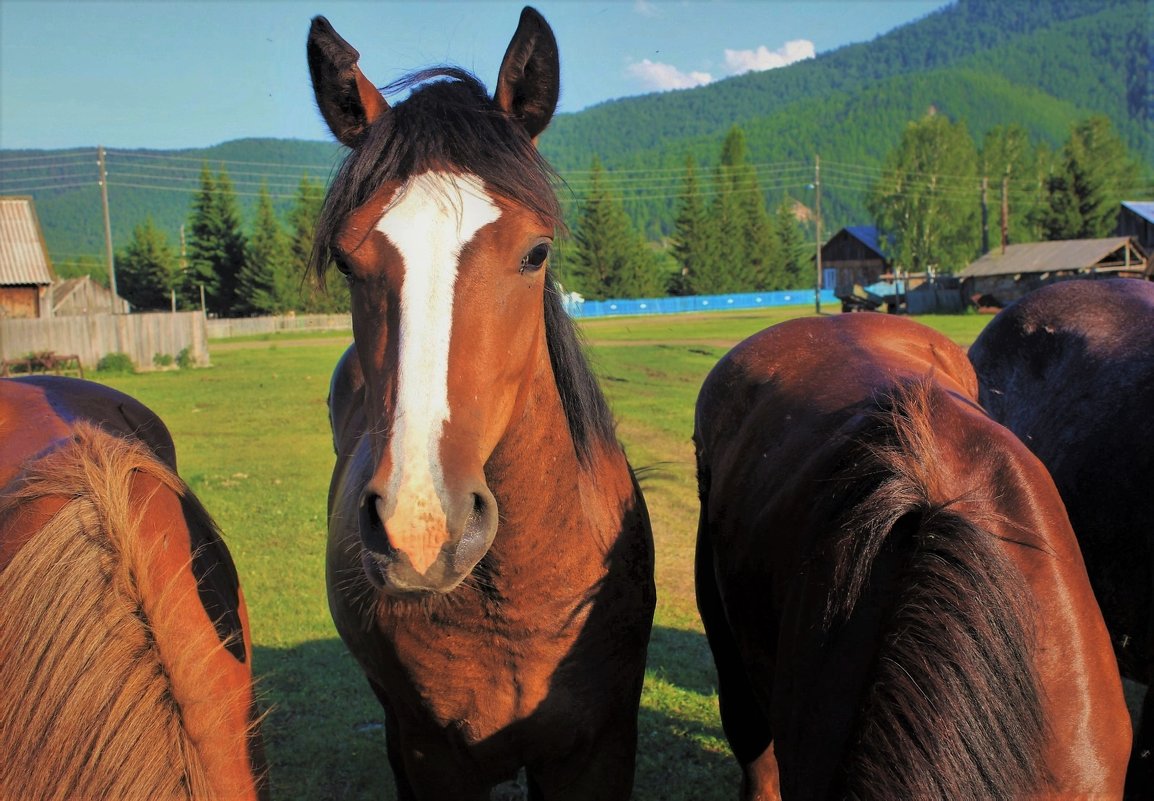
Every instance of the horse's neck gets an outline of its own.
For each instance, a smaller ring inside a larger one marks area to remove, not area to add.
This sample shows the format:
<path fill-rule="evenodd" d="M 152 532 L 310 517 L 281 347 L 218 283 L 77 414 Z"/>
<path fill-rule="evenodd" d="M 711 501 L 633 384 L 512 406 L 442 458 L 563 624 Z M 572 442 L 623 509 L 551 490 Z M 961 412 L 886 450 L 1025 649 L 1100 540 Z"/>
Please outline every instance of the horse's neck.
<path fill-rule="evenodd" d="M 616 442 L 592 442 L 588 461 L 580 460 L 550 371 L 545 369 L 528 397 L 523 412 L 516 416 L 488 463 L 487 472 L 490 487 L 498 499 L 501 523 L 493 549 L 497 558 L 515 553 L 518 560 L 535 550 L 552 563 L 589 559 L 589 549 L 606 552 L 620 532 L 634 495 L 634 486 L 625 456 Z"/>

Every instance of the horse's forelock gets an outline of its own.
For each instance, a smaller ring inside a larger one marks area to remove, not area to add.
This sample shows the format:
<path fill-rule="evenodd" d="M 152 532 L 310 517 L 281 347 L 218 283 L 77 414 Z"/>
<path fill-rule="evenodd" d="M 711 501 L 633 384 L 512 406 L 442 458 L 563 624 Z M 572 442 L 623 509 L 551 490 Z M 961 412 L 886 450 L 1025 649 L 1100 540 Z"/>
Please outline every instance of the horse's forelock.
<path fill-rule="evenodd" d="M 437 68 L 414 73 L 384 88 L 386 94 L 412 90 L 409 96 L 375 121 L 358 150 L 350 152 L 328 192 L 317 231 L 312 262 L 313 274 L 322 279 L 331 261 L 331 245 L 348 216 L 384 184 L 435 169 L 476 174 L 492 192 L 525 206 L 553 228 L 564 229 L 563 215 L 554 188 L 558 176 L 537 149 L 525 130 L 494 103 L 481 83 L 469 73 L 455 68 Z M 566 417 L 580 459 L 590 462 L 593 442 L 615 443 L 615 424 L 607 404 L 588 365 L 575 326 L 562 306 L 554 277 L 549 276 L 544 311 L 549 354 Z"/>
<path fill-rule="evenodd" d="M 563 216 L 553 188 L 558 176 L 541 155 L 525 130 L 496 105 L 480 82 L 467 71 L 442 66 L 414 73 L 385 87 L 386 94 L 410 91 L 409 96 L 380 116 L 368 130 L 361 145 L 347 155 L 327 193 L 319 222 L 311 262 L 312 274 L 322 279 L 332 259 L 331 247 L 346 218 L 388 181 L 401 181 L 430 170 L 470 173 L 481 179 L 492 192 L 526 207 L 551 226 L 563 228 Z"/>

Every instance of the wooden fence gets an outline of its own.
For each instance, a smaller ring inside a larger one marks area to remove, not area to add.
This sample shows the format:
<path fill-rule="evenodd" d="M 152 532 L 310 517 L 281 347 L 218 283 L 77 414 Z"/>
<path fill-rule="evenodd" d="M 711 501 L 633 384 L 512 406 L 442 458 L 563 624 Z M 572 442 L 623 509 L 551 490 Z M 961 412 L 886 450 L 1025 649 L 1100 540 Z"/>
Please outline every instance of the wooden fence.
<path fill-rule="evenodd" d="M 201 311 L 171 313 L 147 313 L 122 315 L 98 314 L 40 319 L 0 319 L 0 359 L 18 359 L 28 354 L 48 351 L 78 356 L 85 370 L 94 369 L 102 356 L 118 352 L 127 354 L 139 370 L 153 369 L 157 355 L 175 358 L 186 349 L 193 365 L 209 366 L 206 319 Z"/>
<path fill-rule="evenodd" d="M 213 339 L 222 339 L 234 337 L 297 331 L 352 331 L 351 315 L 346 313 L 330 315 L 302 315 L 212 319 L 207 321 L 208 338 Z"/>

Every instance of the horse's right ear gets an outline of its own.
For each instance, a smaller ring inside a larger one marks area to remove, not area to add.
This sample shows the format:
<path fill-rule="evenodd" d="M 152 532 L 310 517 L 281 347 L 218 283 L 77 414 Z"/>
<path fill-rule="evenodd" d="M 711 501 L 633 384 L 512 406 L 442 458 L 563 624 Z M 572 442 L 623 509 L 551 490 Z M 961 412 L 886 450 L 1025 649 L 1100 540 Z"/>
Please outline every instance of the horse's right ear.
<path fill-rule="evenodd" d="M 308 63 L 317 104 L 332 133 L 342 144 L 355 149 L 361 142 L 369 126 L 390 107 L 381 93 L 362 73 L 357 64 L 359 52 L 339 36 L 325 17 L 317 16 L 312 20 L 307 47 Z"/>

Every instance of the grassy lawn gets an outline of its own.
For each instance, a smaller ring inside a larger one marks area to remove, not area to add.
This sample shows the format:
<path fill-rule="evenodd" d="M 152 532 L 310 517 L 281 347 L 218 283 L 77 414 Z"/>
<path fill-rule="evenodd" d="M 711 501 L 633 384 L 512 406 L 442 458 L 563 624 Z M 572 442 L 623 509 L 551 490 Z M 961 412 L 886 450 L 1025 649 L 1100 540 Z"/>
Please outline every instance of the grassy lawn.
<path fill-rule="evenodd" d="M 319 338 L 299 337 L 213 343 L 211 369 L 100 378 L 151 406 L 164 418 L 176 439 L 180 471 L 221 525 L 243 581 L 256 646 L 255 665 L 265 703 L 271 710 L 264 730 L 272 765 L 274 799 L 394 799 L 390 770 L 385 759 L 380 708 L 336 635 L 327 610 L 323 571 L 326 495 L 333 459 L 325 406 L 330 371 L 349 339 L 330 332 Z M 702 378 L 731 345 L 767 325 L 811 311 L 795 308 L 757 312 L 590 320 L 582 323 L 594 364 L 619 420 L 619 433 L 635 466 L 643 468 L 643 485 L 653 521 L 657 553 L 658 606 L 642 705 L 636 799 L 705 801 L 735 798 L 740 777 L 720 729 L 713 668 L 693 597 L 692 566 L 697 511 L 691 438 L 693 406 Z M 989 318 L 968 315 L 919 318 L 964 344 L 971 342 Z"/>

